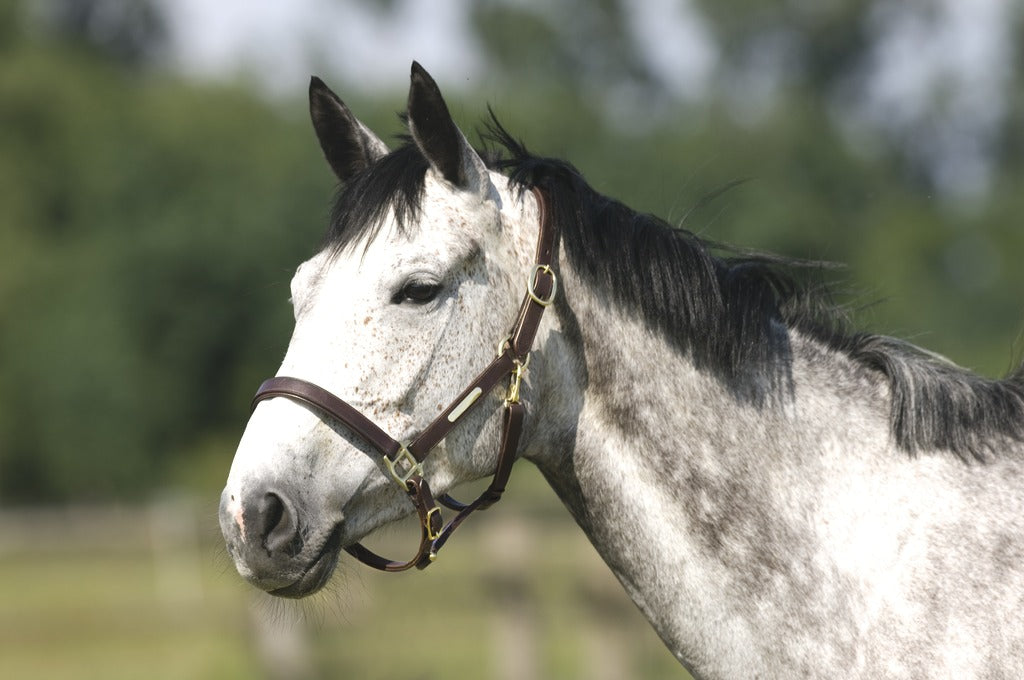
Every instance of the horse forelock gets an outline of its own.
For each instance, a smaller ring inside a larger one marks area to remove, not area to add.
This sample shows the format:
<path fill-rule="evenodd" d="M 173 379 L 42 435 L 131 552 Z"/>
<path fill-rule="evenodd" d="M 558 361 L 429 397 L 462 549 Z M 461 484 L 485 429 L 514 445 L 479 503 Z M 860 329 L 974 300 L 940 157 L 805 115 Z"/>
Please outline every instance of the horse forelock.
<path fill-rule="evenodd" d="M 360 241 L 372 242 L 378 235 L 389 214 L 393 215 L 396 226 L 401 234 L 413 228 L 420 213 L 429 163 L 422 153 L 407 136 L 402 145 L 374 162 L 340 186 L 331 211 L 329 227 L 320 248 L 339 252 Z"/>

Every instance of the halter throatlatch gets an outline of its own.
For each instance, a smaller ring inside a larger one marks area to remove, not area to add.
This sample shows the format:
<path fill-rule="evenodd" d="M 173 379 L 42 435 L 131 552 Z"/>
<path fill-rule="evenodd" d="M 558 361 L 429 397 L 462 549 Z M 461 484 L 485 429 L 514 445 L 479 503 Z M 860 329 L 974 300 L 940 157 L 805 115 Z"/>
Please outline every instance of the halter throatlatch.
<path fill-rule="evenodd" d="M 262 383 L 252 401 L 252 408 L 265 399 L 283 396 L 317 407 L 344 424 L 381 454 L 386 472 L 408 495 L 416 508 L 421 528 L 421 540 L 415 557 L 405 562 L 389 560 L 374 553 L 357 542 L 344 549 L 364 564 L 383 571 L 395 572 L 428 566 L 457 527 L 474 511 L 488 508 L 501 498 L 515 460 L 526 411 L 520 401 L 521 380 L 544 310 L 554 301 L 558 282 L 551 266 L 555 235 L 542 192 L 533 188 L 541 216 L 535 263 L 528 276 L 527 290 L 511 333 L 499 344 L 497 356 L 443 412 L 406 446 L 394 439 L 351 405 L 323 388 L 302 379 L 280 376 L 271 378 Z M 503 427 L 496 470 L 489 486 L 477 499 L 465 505 L 445 494 L 435 499 L 424 476 L 422 463 L 468 411 L 478 404 L 481 396 L 489 394 L 505 379 L 509 380 L 504 404 Z M 438 502 L 457 513 L 446 525 L 443 521 Z"/>

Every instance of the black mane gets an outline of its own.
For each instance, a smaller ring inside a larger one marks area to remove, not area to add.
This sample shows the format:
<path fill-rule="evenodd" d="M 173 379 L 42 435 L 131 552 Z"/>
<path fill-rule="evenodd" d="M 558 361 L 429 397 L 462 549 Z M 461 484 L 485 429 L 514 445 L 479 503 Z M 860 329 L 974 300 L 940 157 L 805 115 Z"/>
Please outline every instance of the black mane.
<path fill-rule="evenodd" d="M 735 250 L 709 243 L 652 215 L 641 214 L 595 191 L 569 162 L 533 156 L 491 116 L 487 139 L 500 147 L 501 154 L 486 154 L 492 167 L 508 172 L 512 186 L 521 191 L 540 187 L 558 227 L 565 255 L 582 277 L 625 310 L 631 310 L 702 368 L 721 378 L 739 398 L 757 400 L 786 381 L 790 364 L 790 328 L 809 336 L 888 378 L 891 394 L 891 429 L 898 446 L 911 453 L 933 449 L 949 450 L 965 460 L 986 461 L 1000 441 L 1024 441 L 1024 366 L 1003 380 L 988 380 L 896 339 L 850 330 L 843 310 L 830 302 L 826 285 L 809 283 L 807 272 L 820 272 L 827 264 Z M 418 216 L 428 162 L 407 137 L 403 145 L 352 179 L 339 193 L 324 246 L 341 250 L 365 235 L 374 237 L 390 207 L 402 230 Z"/>

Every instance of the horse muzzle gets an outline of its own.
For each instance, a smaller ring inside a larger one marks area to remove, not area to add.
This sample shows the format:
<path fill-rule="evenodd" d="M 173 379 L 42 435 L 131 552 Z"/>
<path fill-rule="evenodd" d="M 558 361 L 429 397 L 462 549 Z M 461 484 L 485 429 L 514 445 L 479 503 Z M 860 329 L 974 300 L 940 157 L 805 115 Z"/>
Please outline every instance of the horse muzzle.
<path fill-rule="evenodd" d="M 315 593 L 327 583 L 337 564 L 340 547 L 341 523 L 310 522 L 310 514 L 304 512 L 301 503 L 283 488 L 276 487 L 268 489 L 253 489 L 241 490 L 226 488 L 221 497 L 219 514 L 220 524 L 227 548 L 240 575 L 255 586 L 275 596 L 299 598 Z"/>

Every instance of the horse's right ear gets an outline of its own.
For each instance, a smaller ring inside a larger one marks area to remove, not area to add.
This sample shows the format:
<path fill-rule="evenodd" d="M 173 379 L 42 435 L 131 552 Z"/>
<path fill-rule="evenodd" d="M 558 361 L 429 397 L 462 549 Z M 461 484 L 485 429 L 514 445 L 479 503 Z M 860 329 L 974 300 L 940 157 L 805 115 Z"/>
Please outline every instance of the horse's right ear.
<path fill-rule="evenodd" d="M 389 152 L 387 146 L 371 131 L 356 118 L 341 100 L 321 79 L 312 76 L 309 88 L 309 105 L 313 126 L 326 159 L 337 177 L 344 183 L 376 160 Z"/>

